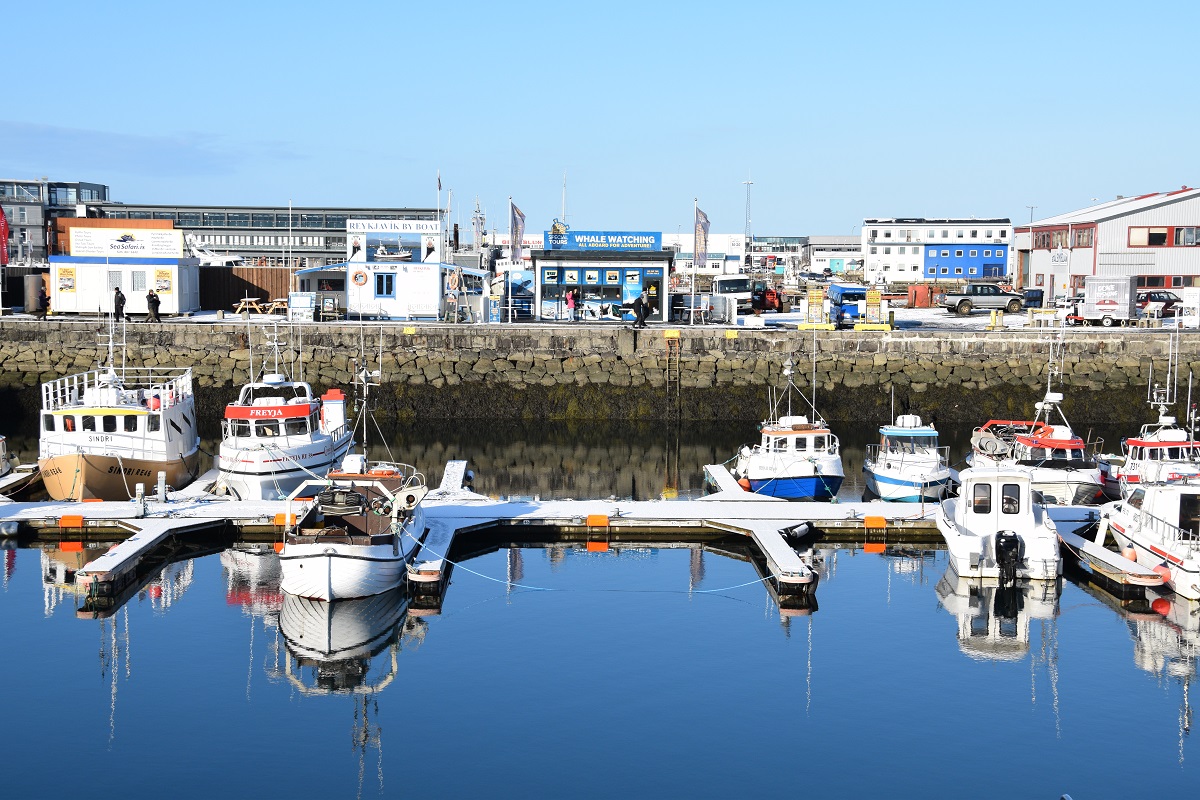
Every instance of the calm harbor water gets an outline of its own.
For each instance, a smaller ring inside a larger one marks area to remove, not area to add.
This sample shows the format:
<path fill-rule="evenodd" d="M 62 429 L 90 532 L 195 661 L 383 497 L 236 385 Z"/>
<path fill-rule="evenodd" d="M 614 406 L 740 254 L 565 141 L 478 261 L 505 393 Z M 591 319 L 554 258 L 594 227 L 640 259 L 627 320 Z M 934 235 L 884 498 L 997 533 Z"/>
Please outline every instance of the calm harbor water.
<path fill-rule="evenodd" d="M 77 597 L 54 581 L 56 568 L 83 555 L 27 548 L 5 551 L 0 613 L 5 632 L 5 796 L 26 797 L 99 789 L 133 794 L 329 797 L 430 796 L 734 796 L 816 793 L 821 796 L 1128 797 L 1194 789 L 1200 756 L 1190 738 L 1189 690 L 1200 645 L 1200 608 L 1181 602 L 1127 607 L 1084 585 L 1064 581 L 1061 592 L 1034 590 L 1010 597 L 944 579 L 945 553 L 929 549 L 870 555 L 854 549 L 822 550 L 818 610 L 807 615 L 780 615 L 750 563 L 701 547 L 626 548 L 603 553 L 553 546 L 490 552 L 457 568 L 440 615 L 409 614 L 399 594 L 329 608 L 280 595 L 274 555 L 229 551 L 173 564 L 109 620 L 76 619 Z M 726 459 L 755 433 L 752 422 L 673 432 L 660 425 L 491 427 L 469 424 L 386 431 L 395 449 L 437 481 L 446 458 L 471 458 L 483 493 L 552 497 L 653 497 L 699 493 L 701 465 Z M 866 430 L 842 432 L 848 476 L 860 476 L 862 447 L 875 436 Z M 947 432 L 955 459 L 965 453 L 966 432 Z M 15 449 L 29 456 L 32 440 L 14 436 Z"/>

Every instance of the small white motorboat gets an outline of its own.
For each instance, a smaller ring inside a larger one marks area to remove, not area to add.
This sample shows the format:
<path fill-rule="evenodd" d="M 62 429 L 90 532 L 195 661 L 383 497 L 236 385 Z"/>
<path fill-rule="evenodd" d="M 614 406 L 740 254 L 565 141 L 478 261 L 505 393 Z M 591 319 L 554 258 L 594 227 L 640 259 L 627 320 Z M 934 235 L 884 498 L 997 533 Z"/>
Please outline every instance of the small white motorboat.
<path fill-rule="evenodd" d="M 867 445 L 863 468 L 867 490 L 881 500 L 903 502 L 935 501 L 940 497 L 950 478 L 949 447 L 938 447 L 938 433 L 932 424 L 924 425 L 919 415 L 898 415 L 893 424 L 880 427 L 880 443 Z"/>
<path fill-rule="evenodd" d="M 1097 539 L 1106 531 L 1111 533 L 1126 557 L 1159 572 L 1177 595 L 1193 600 L 1200 600 L 1200 478 L 1190 471 L 1183 473 L 1175 472 L 1171 463 L 1166 462 L 1147 466 L 1138 485 L 1130 493 L 1128 498 L 1106 504 L 1101 508 L 1101 529 Z"/>
<path fill-rule="evenodd" d="M 1029 472 L 1019 465 L 991 467 L 972 467 L 961 471 L 958 495 L 941 501 L 936 524 L 946 543 L 951 566 L 960 577 L 998 578 L 1003 582 L 1018 580 L 1056 580 L 1062 573 L 1062 563 L 1055 524 L 1040 503 L 1035 500 Z"/>

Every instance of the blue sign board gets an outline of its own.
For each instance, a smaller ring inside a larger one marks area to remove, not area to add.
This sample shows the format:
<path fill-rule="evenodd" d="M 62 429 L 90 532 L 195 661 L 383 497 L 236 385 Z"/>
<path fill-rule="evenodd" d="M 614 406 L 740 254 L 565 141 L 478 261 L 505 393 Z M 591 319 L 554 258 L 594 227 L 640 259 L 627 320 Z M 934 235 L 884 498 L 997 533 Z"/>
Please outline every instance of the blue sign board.
<path fill-rule="evenodd" d="M 571 231 L 559 234 L 547 231 L 544 235 L 545 248 L 551 250 L 600 250 L 633 251 L 662 251 L 662 232 Z"/>

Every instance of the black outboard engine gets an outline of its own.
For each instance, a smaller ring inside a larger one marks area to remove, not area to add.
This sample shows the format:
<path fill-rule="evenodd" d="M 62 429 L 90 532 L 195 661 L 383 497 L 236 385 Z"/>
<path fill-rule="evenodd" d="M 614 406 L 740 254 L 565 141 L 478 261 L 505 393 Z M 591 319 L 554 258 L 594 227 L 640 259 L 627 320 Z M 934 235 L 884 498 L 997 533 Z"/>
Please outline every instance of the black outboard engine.
<path fill-rule="evenodd" d="M 1001 586 L 1015 583 L 1017 568 L 1022 564 L 1020 539 L 1013 531 L 999 531 L 995 538 L 995 555 L 999 571 L 999 578 Z"/>

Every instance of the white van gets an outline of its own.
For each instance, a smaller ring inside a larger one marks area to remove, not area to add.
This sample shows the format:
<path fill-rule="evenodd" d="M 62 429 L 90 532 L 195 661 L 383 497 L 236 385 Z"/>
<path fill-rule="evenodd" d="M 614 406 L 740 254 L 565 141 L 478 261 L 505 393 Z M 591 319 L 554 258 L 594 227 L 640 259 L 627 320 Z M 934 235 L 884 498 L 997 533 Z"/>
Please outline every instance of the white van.
<path fill-rule="evenodd" d="M 738 313 L 752 313 L 752 290 L 750 278 L 746 275 L 720 275 L 712 278 L 712 293 L 729 297 L 735 300 Z"/>

